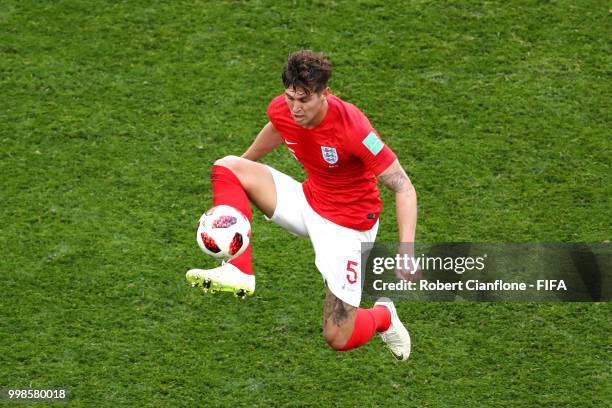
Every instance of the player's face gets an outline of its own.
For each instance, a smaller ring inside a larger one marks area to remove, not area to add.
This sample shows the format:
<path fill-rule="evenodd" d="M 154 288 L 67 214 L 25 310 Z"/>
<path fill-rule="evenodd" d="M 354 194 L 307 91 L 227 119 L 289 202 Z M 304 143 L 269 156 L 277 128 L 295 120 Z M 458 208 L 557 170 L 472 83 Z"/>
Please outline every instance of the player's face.
<path fill-rule="evenodd" d="M 327 111 L 327 101 L 326 97 L 329 92 L 326 90 L 320 93 L 313 92 L 307 93 L 301 88 L 287 88 L 285 91 L 285 99 L 292 115 L 296 123 L 301 126 L 307 128 L 311 128 L 317 126 L 324 118 Z"/>

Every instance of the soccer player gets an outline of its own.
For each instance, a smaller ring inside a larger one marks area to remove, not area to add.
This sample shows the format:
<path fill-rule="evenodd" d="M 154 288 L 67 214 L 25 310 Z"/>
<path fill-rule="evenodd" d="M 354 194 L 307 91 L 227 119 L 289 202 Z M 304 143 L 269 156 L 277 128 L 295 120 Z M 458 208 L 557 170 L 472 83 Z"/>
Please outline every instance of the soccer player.
<path fill-rule="evenodd" d="M 324 54 L 303 50 L 290 55 L 282 75 L 284 92 L 271 101 L 267 110 L 269 120 L 242 157 L 228 156 L 215 161 L 211 173 L 214 205 L 231 205 L 252 219 L 249 198 L 268 219 L 296 235 L 309 237 L 315 250 L 315 263 L 326 284 L 323 318 L 323 332 L 325 340 L 334 350 L 347 350 L 365 345 L 377 331 L 397 359 L 406 360 L 410 353 L 410 336 L 398 316 L 393 302 L 386 298 L 379 299 L 372 308 L 359 308 L 362 290 L 361 275 L 361 242 L 374 242 L 377 233 L 381 203 L 376 180 L 395 193 L 397 223 L 401 242 L 414 242 L 417 216 L 416 191 L 393 152 L 381 139 L 364 114 L 356 107 L 333 95 L 327 86 L 332 70 L 330 61 Z M 255 279 L 252 268 L 252 255 L 250 246 L 244 253 L 219 267 L 210 270 L 194 269 L 187 271 L 186 279 L 194 286 L 232 292 L 242 296 L 254 293 Z M 256 162 L 282 143 L 304 167 L 308 178 L 301 183 L 271 167 Z"/>

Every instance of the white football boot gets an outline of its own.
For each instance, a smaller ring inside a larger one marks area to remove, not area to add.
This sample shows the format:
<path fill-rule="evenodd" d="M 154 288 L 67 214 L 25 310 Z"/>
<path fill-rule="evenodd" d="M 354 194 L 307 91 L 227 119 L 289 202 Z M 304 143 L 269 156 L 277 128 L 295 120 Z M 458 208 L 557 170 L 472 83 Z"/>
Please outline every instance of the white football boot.
<path fill-rule="evenodd" d="M 205 293 L 209 292 L 214 293 L 220 291 L 233 293 L 234 295 L 243 299 L 248 295 L 252 295 L 255 289 L 255 276 L 246 274 L 241 271 L 235 266 L 229 263 L 224 263 L 222 266 L 212 269 L 205 270 L 201 269 L 191 269 L 186 274 L 186 278 L 192 287 L 201 287 Z"/>
<path fill-rule="evenodd" d="M 411 350 L 411 340 L 408 331 L 400 320 L 393 302 L 388 298 L 381 298 L 375 303 L 374 307 L 380 305 L 387 307 L 391 315 L 391 323 L 388 329 L 384 332 L 379 333 L 382 339 L 396 359 L 401 360 L 408 360 Z"/>

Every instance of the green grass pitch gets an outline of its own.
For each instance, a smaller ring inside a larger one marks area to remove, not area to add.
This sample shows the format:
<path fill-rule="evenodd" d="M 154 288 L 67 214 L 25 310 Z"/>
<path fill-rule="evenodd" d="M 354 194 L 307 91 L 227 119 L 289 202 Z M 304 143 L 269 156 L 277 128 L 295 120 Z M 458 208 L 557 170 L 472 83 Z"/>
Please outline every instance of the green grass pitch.
<path fill-rule="evenodd" d="M 242 153 L 266 121 L 265 109 L 270 99 L 282 91 L 279 74 L 288 53 L 306 47 L 328 52 L 336 66 L 330 86 L 336 94 L 362 108 L 409 172 L 419 195 L 418 240 L 430 242 L 601 242 L 611 239 L 610 172 L 611 28 L 609 2 L 600 1 L 266 1 L 4 1 L 0 3 L 0 366 L 0 387 L 69 388 L 70 402 L 33 406 L 142 407 L 247 406 L 428 407 L 603 407 L 612 404 L 610 370 L 610 304 L 464 303 L 401 303 L 397 306 L 413 337 L 413 355 L 407 363 L 396 363 L 377 338 L 357 352 L 337 353 L 327 348 L 321 334 L 323 284 L 314 266 L 311 245 L 254 215 L 254 250 L 258 289 L 254 297 L 241 302 L 230 296 L 205 296 L 185 285 L 184 272 L 190 267 L 215 265 L 196 247 L 193 225 L 211 202 L 209 167 L 216 157 Z M 393 241 L 396 236 L 392 196 L 383 193 L 384 211 L 378 240 Z M 283 148 L 264 161 L 300 179 L 304 172 Z"/>

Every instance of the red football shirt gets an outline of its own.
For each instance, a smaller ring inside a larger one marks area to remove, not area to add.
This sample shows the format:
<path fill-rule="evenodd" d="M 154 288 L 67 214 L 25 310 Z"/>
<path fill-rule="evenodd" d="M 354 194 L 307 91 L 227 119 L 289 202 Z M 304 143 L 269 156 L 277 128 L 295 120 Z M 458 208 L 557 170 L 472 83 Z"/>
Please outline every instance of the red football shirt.
<path fill-rule="evenodd" d="M 312 208 L 321 216 L 339 225 L 358 230 L 367 230 L 373 227 L 378 219 L 382 206 L 378 189 L 376 176 L 383 172 L 397 157 L 383 142 L 364 114 L 355 106 L 332 95 L 327 96 L 328 110 L 324 119 L 319 125 L 311 129 L 303 128 L 294 121 L 284 96 L 280 95 L 272 100 L 267 109 L 267 114 L 273 126 L 283 139 L 287 147 L 304 167 L 307 177 L 302 186 L 307 200 Z"/>

